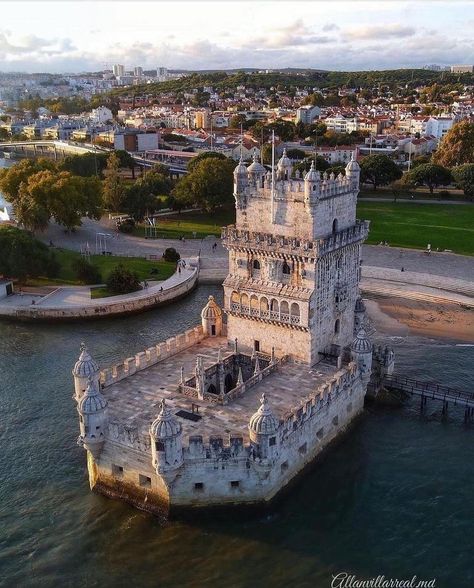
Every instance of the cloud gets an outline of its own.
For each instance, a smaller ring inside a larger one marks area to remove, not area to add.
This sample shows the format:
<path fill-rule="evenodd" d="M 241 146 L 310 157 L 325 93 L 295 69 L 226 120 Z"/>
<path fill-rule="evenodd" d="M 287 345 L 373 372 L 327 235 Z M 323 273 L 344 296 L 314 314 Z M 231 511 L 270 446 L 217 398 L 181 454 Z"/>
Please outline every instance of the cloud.
<path fill-rule="evenodd" d="M 350 40 L 362 40 L 385 39 L 410 37 L 415 35 L 416 31 L 414 27 L 397 24 L 391 25 L 376 25 L 359 27 L 348 29 L 344 32 L 344 37 Z"/>
<path fill-rule="evenodd" d="M 30 56 L 34 58 L 39 55 L 58 55 L 66 52 L 76 50 L 70 39 L 59 39 L 55 38 L 49 39 L 42 38 L 35 35 L 27 35 L 13 39 L 10 31 L 0 31 L 0 58 L 5 60 L 23 58 Z"/>
<path fill-rule="evenodd" d="M 322 31 L 325 32 L 335 31 L 340 29 L 340 28 L 337 24 L 333 23 L 327 23 L 322 27 Z"/>
<path fill-rule="evenodd" d="M 275 49 L 300 47 L 304 46 L 328 44 L 334 40 L 330 37 L 316 34 L 311 28 L 304 24 L 302 20 L 298 19 L 292 23 L 263 35 L 246 40 L 241 46 L 245 48 L 253 48 L 259 51 L 262 49 Z"/>

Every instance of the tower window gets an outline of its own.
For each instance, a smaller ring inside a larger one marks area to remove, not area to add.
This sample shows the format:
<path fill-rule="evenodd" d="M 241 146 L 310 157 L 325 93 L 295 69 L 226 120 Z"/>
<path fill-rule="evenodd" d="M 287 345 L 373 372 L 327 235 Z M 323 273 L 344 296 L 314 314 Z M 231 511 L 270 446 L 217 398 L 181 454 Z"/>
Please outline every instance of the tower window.
<path fill-rule="evenodd" d="M 338 334 L 340 331 L 340 321 L 338 318 L 335 322 L 334 331 L 335 334 Z"/>
<path fill-rule="evenodd" d="M 232 488 L 238 488 L 240 486 L 240 482 L 238 481 L 231 481 L 230 484 Z"/>
<path fill-rule="evenodd" d="M 257 259 L 253 261 L 253 269 L 258 270 L 260 270 L 260 263 Z"/>
<path fill-rule="evenodd" d="M 194 489 L 197 491 L 202 491 L 204 488 L 204 484 L 202 482 L 198 482 L 194 484 Z"/>
<path fill-rule="evenodd" d="M 159 440 L 155 442 L 155 445 L 156 451 L 165 451 L 165 445 L 163 441 L 159 441 Z"/>
<path fill-rule="evenodd" d="M 116 477 L 123 477 L 124 469 L 123 467 L 115 464 L 112 464 L 112 474 Z"/>
<path fill-rule="evenodd" d="M 139 485 L 142 487 L 151 488 L 151 478 L 147 476 L 140 474 L 139 475 Z"/>
<path fill-rule="evenodd" d="M 269 438 L 269 446 L 275 446 L 276 444 L 276 437 L 274 436 Z"/>
<path fill-rule="evenodd" d="M 283 264 L 282 269 L 282 273 L 285 275 L 290 275 L 291 271 L 291 269 L 288 263 L 285 261 Z"/>
<path fill-rule="evenodd" d="M 338 232 L 338 223 L 337 219 L 335 219 L 333 220 L 332 229 L 332 233 L 334 234 Z"/>

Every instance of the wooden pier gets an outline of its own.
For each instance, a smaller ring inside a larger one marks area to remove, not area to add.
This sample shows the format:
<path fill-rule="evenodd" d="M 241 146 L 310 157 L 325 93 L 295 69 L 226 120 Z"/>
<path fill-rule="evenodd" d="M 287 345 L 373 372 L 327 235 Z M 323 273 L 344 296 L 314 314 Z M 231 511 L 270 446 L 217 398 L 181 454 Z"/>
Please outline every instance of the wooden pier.
<path fill-rule="evenodd" d="M 464 409 L 464 420 L 466 423 L 471 422 L 474 416 L 474 393 L 472 393 L 441 385 L 434 382 L 426 382 L 395 374 L 390 376 L 384 376 L 383 385 L 386 389 L 400 393 L 405 396 L 418 396 L 420 399 L 420 410 L 423 412 L 428 399 L 439 401 L 443 404 L 442 412 L 443 416 L 447 416 L 449 403 Z"/>

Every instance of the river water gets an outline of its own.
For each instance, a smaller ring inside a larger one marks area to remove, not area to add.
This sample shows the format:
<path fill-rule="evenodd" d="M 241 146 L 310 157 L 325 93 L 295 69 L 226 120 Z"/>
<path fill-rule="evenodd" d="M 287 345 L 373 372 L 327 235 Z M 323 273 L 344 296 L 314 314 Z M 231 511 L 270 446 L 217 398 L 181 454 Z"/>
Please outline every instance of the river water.
<path fill-rule="evenodd" d="M 447 423 L 440 422 L 439 407 L 428 405 L 427 417 L 420 419 L 416 402 L 404 409 L 369 408 L 351 433 L 302 479 L 271 513 L 251 517 L 205 518 L 165 524 L 126 505 L 89 492 L 84 452 L 75 443 L 78 431 L 71 372 L 83 339 L 103 367 L 194 325 L 209 294 L 221 299 L 220 288 L 203 285 L 185 299 L 171 306 L 133 317 L 65 325 L 0 323 L 0 506 L 2 528 L 0 532 L 0 586 L 81 587 L 138 586 L 329 587 L 332 574 L 346 571 L 364 578 L 380 575 L 395 578 L 437 578 L 437 587 L 474 587 L 472 522 L 474 517 L 472 494 L 474 479 L 473 441 L 474 429 L 462 425 L 462 414 L 452 412 Z M 399 370 L 466 389 L 472 389 L 473 348 L 423 339 L 394 339 Z"/>
<path fill-rule="evenodd" d="M 330 587 L 332 575 L 347 572 L 361 578 L 377 577 L 437 579 L 436 587 L 461 588 L 474 586 L 473 554 L 474 428 L 462 425 L 462 412 L 451 411 L 448 422 L 440 421 L 439 406 L 429 404 L 426 416 L 420 419 L 417 401 L 402 409 L 368 408 L 353 431 L 335 447 L 267 515 L 211 517 L 165 524 L 126 505 L 89 492 L 84 452 L 75 444 L 79 426 L 74 402 L 71 369 L 78 355 L 80 342 L 85 340 L 97 361 L 104 367 L 194 325 L 210 293 L 221 299 L 221 288 L 203 285 L 185 299 L 171 306 L 133 317 L 80 324 L 54 325 L 0 322 L 0 586 L 4 587 L 202 587 Z M 392 340 L 397 356 L 398 371 L 472 391 L 474 347 L 411 337 Z"/>

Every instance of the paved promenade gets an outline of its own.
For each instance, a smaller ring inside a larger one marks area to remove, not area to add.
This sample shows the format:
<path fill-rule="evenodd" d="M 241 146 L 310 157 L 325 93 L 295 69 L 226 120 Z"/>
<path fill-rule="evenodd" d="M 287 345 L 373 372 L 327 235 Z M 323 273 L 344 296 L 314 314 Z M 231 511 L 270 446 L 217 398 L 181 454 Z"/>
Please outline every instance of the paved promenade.
<path fill-rule="evenodd" d="M 60 287 L 45 296 L 39 296 L 28 294 L 15 294 L 0 300 L 0 316 L 27 319 L 43 319 L 58 320 L 121 315 L 144 310 L 168 303 L 183 296 L 194 288 L 197 282 L 199 271 L 197 258 L 189 258 L 186 262 L 186 267 L 176 272 L 168 279 L 161 282 L 150 282 L 147 288 L 132 293 L 103 298 L 91 299 L 89 286 Z"/>

